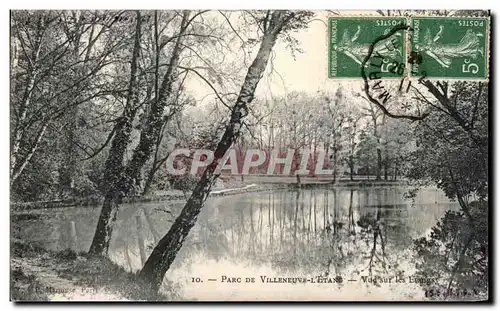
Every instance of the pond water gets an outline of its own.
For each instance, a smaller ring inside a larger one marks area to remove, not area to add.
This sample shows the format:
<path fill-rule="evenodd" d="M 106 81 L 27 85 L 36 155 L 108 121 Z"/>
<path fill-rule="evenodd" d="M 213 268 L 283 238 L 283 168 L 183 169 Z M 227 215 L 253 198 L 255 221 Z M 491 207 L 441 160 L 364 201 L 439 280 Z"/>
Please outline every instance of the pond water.
<path fill-rule="evenodd" d="M 167 283 L 174 286 L 181 299 L 226 300 L 417 300 L 423 299 L 423 291 L 411 276 L 414 272 L 413 239 L 427 235 L 445 211 L 458 209 L 458 205 L 448 200 L 440 190 L 429 188 L 421 189 L 413 200 L 404 199 L 405 188 L 350 188 L 287 190 L 270 192 L 249 193 L 209 199 L 184 245 L 166 276 Z M 141 268 L 143 257 L 149 255 L 157 241 L 166 233 L 183 206 L 183 202 L 157 202 L 124 204 L 119 212 L 110 247 L 110 258 L 131 272 Z M 87 251 L 92 240 L 100 208 L 82 207 L 35 211 L 44 215 L 40 219 L 17 219 L 13 236 L 23 240 L 36 241 L 46 248 L 56 250 L 70 248 L 80 251 Z M 370 282 L 370 277 L 380 277 L 376 283 Z M 396 283 L 396 275 L 406 282 Z M 144 245 L 142 257 L 140 243 Z"/>

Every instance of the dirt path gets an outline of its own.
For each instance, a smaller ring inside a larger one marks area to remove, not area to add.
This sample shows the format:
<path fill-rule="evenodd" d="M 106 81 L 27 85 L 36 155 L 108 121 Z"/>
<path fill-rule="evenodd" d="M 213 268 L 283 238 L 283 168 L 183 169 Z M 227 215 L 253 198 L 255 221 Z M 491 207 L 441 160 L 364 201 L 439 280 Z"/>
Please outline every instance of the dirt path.
<path fill-rule="evenodd" d="M 16 288 L 11 290 L 12 300 L 19 301 L 47 300 L 54 301 L 66 301 L 70 300 L 77 301 L 93 301 L 128 300 L 121 295 L 102 287 L 96 288 L 80 285 L 79 280 L 74 278 L 66 273 L 66 277 L 60 276 L 73 267 L 71 264 L 54 258 L 48 253 L 44 253 L 39 256 L 31 257 L 13 257 L 11 260 L 11 274 L 12 286 Z M 76 261 L 83 261 L 88 259 L 81 257 L 77 257 Z"/>

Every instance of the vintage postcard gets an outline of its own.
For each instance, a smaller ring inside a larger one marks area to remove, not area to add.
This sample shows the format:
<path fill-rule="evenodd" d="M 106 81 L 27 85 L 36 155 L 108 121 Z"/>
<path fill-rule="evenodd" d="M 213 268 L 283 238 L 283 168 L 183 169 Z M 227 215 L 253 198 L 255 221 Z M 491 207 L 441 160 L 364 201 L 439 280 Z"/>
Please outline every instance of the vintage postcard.
<path fill-rule="evenodd" d="M 317 10 L 207 10 L 10 10 L 10 295 L 12 301 L 325 301 L 329 302 L 390 301 L 491 302 L 489 256 L 491 191 L 489 186 L 490 40 L 490 12 L 477 10 L 381 10 L 367 11 Z"/>

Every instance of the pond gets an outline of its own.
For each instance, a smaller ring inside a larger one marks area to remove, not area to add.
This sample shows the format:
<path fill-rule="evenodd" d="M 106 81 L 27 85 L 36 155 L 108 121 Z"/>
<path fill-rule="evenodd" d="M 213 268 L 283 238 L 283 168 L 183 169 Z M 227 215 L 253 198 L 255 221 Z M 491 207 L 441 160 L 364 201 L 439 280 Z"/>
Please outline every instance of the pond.
<path fill-rule="evenodd" d="M 458 210 L 458 204 L 449 201 L 440 190 L 432 188 L 421 189 L 413 200 L 404 198 L 405 189 L 400 187 L 386 188 L 326 188 L 250 193 L 212 198 L 208 200 L 176 259 L 166 275 L 167 283 L 174 286 L 181 299 L 222 300 L 418 300 L 423 298 L 423 291 L 417 282 L 426 281 L 412 278 L 415 268 L 413 255 L 413 239 L 427 235 L 448 209 Z M 167 231 L 183 206 L 183 202 L 129 203 L 123 205 L 118 215 L 109 253 L 111 259 L 129 271 L 137 271 L 156 243 Z M 91 243 L 100 209 L 99 207 L 79 207 L 35 211 L 43 216 L 37 219 L 24 218 L 16 220 L 14 236 L 23 240 L 38 242 L 45 248 L 56 250 L 71 248 L 78 251 L 87 251 Z"/>

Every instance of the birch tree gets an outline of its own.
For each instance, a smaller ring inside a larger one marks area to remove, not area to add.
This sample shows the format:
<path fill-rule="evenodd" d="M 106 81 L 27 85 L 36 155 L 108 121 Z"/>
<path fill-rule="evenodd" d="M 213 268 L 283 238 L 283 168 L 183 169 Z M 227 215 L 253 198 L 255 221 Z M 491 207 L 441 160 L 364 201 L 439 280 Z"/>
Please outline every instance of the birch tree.
<path fill-rule="evenodd" d="M 252 14 L 262 32 L 262 38 L 256 56 L 248 70 L 235 103 L 231 110 L 230 120 L 220 141 L 214 153 L 214 161 L 207 167 L 181 212 L 165 236 L 159 241 L 140 272 L 140 277 L 148 282 L 154 290 L 158 291 L 165 274 L 169 269 L 188 234 L 196 222 L 198 216 L 210 192 L 211 188 L 217 177 L 216 169 L 220 161 L 239 136 L 243 123 L 244 118 L 248 115 L 249 106 L 254 98 L 254 94 L 258 84 L 266 68 L 270 55 L 279 35 L 291 30 L 304 27 L 312 13 L 306 12 L 277 11 L 268 11 L 263 13 L 259 12 Z"/>
<path fill-rule="evenodd" d="M 159 54 L 161 49 L 169 42 L 173 42 L 171 53 L 167 69 L 163 75 L 160 82 L 156 83 L 155 97 L 149 104 L 149 111 L 140 134 L 140 139 L 133 152 L 131 159 L 125 164 L 125 153 L 129 144 L 134 121 L 139 107 L 139 96 L 138 75 L 140 74 L 139 61 L 141 47 L 142 25 L 141 11 L 136 11 L 136 27 L 134 37 L 134 43 L 130 66 L 130 77 L 125 107 L 121 116 L 116 123 L 108 157 L 106 163 L 104 175 L 105 192 L 103 204 L 92 243 L 89 250 L 89 254 L 107 256 L 114 221 L 122 201 L 129 193 L 139 177 L 140 171 L 152 153 L 155 143 L 159 136 L 164 122 L 164 112 L 170 98 L 177 72 L 177 66 L 181 52 L 181 46 L 187 27 L 194 17 L 190 17 L 191 12 L 187 11 L 180 13 L 180 22 L 179 31 L 164 42 L 160 43 L 156 35 L 156 53 Z M 156 17 L 155 22 L 159 22 Z M 156 70 L 156 75 L 160 74 Z"/>
<path fill-rule="evenodd" d="M 13 185 L 31 161 L 48 130 L 53 124 L 71 112 L 75 107 L 104 96 L 108 95 L 112 92 L 102 78 L 103 70 L 114 62 L 109 56 L 122 44 L 120 40 L 110 40 L 99 49 L 94 46 L 108 32 L 114 21 L 97 27 L 92 18 L 87 22 L 83 22 L 80 14 L 74 14 L 69 22 L 64 12 L 54 11 L 14 11 L 11 16 L 12 44 L 13 52 L 11 62 L 12 67 L 11 76 L 11 121 L 10 184 Z M 86 11 L 88 19 L 94 13 Z M 122 12 L 113 12 L 119 16 Z"/>

